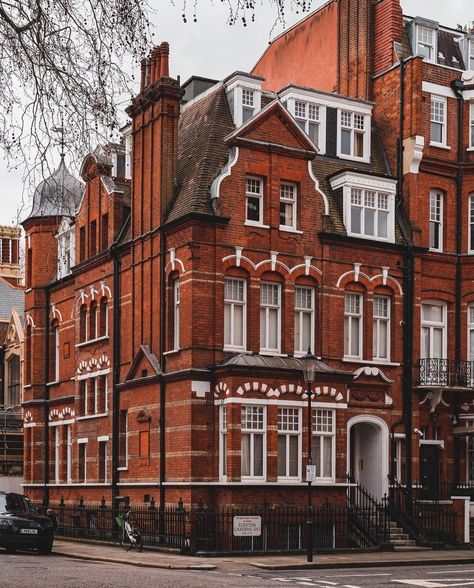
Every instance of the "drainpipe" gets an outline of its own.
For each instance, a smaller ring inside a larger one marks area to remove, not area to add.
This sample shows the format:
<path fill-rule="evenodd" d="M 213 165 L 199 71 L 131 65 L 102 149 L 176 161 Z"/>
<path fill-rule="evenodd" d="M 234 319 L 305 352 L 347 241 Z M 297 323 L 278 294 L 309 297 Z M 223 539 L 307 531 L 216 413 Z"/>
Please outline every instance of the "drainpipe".
<path fill-rule="evenodd" d="M 462 299 L 461 295 L 462 279 L 462 239 L 462 187 L 463 182 L 462 173 L 462 165 L 464 161 L 463 129 L 464 127 L 464 101 L 462 92 L 463 88 L 463 84 L 462 80 L 455 80 L 452 85 L 454 91 L 458 99 L 458 162 L 456 178 L 456 264 L 455 287 L 455 362 L 456 368 L 460 374 L 461 350 L 461 309 Z M 454 448 L 455 451 L 454 482 L 457 487 L 460 480 L 459 455 L 460 449 L 459 438 L 456 436 Z"/>
<path fill-rule="evenodd" d="M 159 419 L 160 437 L 160 459 L 159 482 L 159 509 L 162 513 L 165 508 L 166 500 L 164 483 L 166 479 L 166 407 L 166 383 L 164 378 L 166 357 L 164 354 L 166 347 L 166 248 L 166 235 L 162 229 L 160 232 L 160 265 L 161 283 L 160 287 L 161 293 L 160 324 L 160 365 L 162 374 L 160 384 L 160 415 Z"/>
<path fill-rule="evenodd" d="M 403 152 L 405 93 L 405 63 L 403 55 L 403 49 L 400 43 L 393 43 L 399 58 L 400 68 L 400 94 L 399 117 L 399 135 L 397 143 L 397 192 L 396 215 L 401 220 L 400 225 L 406 244 L 406 250 L 404 255 L 403 276 L 404 291 L 403 318 L 403 414 L 402 418 L 405 426 L 406 480 L 406 487 L 411 493 L 413 472 L 412 464 L 413 394 L 412 388 L 413 382 L 413 340 L 414 332 L 413 317 L 414 295 L 414 258 L 411 235 L 405 225 L 401 212 L 404 200 L 403 193 Z"/>
<path fill-rule="evenodd" d="M 47 384 L 49 380 L 50 346 L 50 323 L 49 319 L 50 297 L 50 292 L 46 287 L 45 292 L 45 353 L 44 376 L 44 398 L 43 411 L 44 433 L 44 478 L 43 501 L 43 506 L 49 506 L 49 488 L 50 478 L 49 471 L 50 461 L 49 457 L 50 451 L 49 426 L 49 412 L 48 408 L 49 392 L 49 388 Z"/>
<path fill-rule="evenodd" d="M 112 504 L 114 506 L 115 501 L 119 495 L 119 490 L 118 486 L 119 478 L 118 468 L 119 462 L 119 422 L 120 400 L 120 394 L 118 387 L 120 380 L 121 350 L 120 338 L 121 332 L 121 310 L 120 306 L 121 290 L 121 262 L 119 254 L 113 246 L 110 251 L 113 258 L 113 295 L 114 299 L 113 312 L 113 368 L 112 377 L 113 377 L 112 388 L 112 485 L 111 483 Z"/>

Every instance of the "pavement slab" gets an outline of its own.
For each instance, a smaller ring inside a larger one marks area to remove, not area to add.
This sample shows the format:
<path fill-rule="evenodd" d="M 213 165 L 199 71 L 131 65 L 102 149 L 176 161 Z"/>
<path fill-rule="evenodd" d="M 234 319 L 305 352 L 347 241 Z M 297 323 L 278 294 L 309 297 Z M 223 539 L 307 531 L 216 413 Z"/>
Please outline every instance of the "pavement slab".
<path fill-rule="evenodd" d="M 307 563 L 305 555 L 267 555 L 211 557 L 197 557 L 144 549 L 142 553 L 131 551 L 127 552 L 118 546 L 57 539 L 54 544 L 53 554 L 93 561 L 98 561 L 154 568 L 185 570 L 197 570 L 208 571 L 217 569 L 222 571 L 251 570 L 257 568 L 264 570 L 320 569 L 336 569 L 370 567 L 463 564 L 474 564 L 474 550 L 430 550 L 407 552 L 378 552 L 360 553 L 314 554 L 314 563 Z"/>

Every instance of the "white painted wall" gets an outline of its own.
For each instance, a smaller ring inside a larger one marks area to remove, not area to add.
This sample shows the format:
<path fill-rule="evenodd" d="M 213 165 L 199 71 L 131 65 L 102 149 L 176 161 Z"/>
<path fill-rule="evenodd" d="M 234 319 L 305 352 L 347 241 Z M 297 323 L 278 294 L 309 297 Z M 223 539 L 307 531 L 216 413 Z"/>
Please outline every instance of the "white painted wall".
<path fill-rule="evenodd" d="M 20 493 L 18 494 L 23 494 L 23 490 L 21 486 L 22 480 L 22 476 L 0 476 L 0 491 L 11 492 Z"/>
<path fill-rule="evenodd" d="M 354 425 L 355 439 L 355 470 L 356 480 L 371 494 L 378 499 L 382 499 L 384 492 L 382 470 L 383 453 L 382 446 L 382 430 L 378 426 L 368 423 L 358 423 Z"/>

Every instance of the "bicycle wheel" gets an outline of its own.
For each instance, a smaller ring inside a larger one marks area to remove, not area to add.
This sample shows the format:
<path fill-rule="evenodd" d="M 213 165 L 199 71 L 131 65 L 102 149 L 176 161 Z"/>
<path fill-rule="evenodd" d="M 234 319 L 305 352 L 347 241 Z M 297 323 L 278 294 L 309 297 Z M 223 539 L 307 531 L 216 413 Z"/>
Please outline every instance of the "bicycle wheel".
<path fill-rule="evenodd" d="M 135 547 L 139 553 L 143 551 L 143 541 L 142 537 L 140 533 L 139 532 L 136 536 L 136 540 Z"/>
<path fill-rule="evenodd" d="M 131 549 L 132 545 L 129 539 L 127 532 L 126 531 L 121 533 L 120 538 L 120 543 L 121 547 L 128 551 Z"/>

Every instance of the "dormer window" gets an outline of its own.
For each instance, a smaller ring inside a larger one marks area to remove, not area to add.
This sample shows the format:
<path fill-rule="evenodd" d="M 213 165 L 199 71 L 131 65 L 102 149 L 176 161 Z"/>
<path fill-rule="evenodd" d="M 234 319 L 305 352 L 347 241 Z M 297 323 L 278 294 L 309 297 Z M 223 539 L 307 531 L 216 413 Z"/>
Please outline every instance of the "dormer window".
<path fill-rule="evenodd" d="M 471 71 L 474 71 L 474 39 L 469 39 L 468 44 L 468 57 L 466 65 L 467 65 L 467 69 Z"/>
<path fill-rule="evenodd" d="M 306 133 L 314 144 L 319 148 L 320 140 L 319 136 L 320 132 L 320 106 L 312 103 L 296 100 L 294 101 L 294 115 L 297 123 Z"/>
<path fill-rule="evenodd" d="M 365 115 L 343 110 L 339 110 L 339 151 L 338 155 L 342 157 L 367 160 L 369 151 L 368 142 L 368 134 L 366 126 L 366 117 Z"/>
<path fill-rule="evenodd" d="M 255 105 L 254 94 L 255 94 L 253 90 L 246 89 L 242 89 L 242 122 L 245 123 L 254 115 Z"/>
<path fill-rule="evenodd" d="M 418 25 L 416 34 L 417 44 L 417 49 L 416 54 L 421 56 L 429 61 L 435 61 L 435 32 L 434 30 L 424 26 Z"/>
<path fill-rule="evenodd" d="M 261 87 L 263 79 L 249 74 L 237 73 L 229 78 L 225 84 L 229 105 L 236 127 L 239 127 L 249 121 L 261 108 Z"/>
<path fill-rule="evenodd" d="M 391 242 L 395 242 L 395 203 L 396 181 L 391 179 L 370 177 L 353 172 L 344 172 L 329 180 L 336 197 L 342 200 L 344 221 L 348 236 Z"/>

